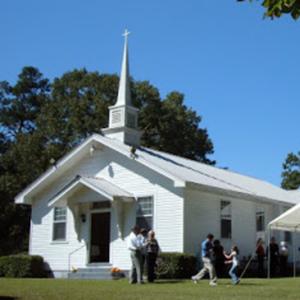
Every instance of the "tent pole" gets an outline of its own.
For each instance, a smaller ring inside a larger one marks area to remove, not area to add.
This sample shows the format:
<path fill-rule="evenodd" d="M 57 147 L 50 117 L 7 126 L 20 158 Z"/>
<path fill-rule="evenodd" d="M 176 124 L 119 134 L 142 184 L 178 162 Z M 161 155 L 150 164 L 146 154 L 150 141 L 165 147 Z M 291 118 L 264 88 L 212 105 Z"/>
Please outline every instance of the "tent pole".
<path fill-rule="evenodd" d="M 296 275 L 296 254 L 295 247 L 296 241 L 295 243 L 295 238 L 296 228 L 295 231 L 293 233 L 293 261 L 294 259 L 293 266 L 293 276 L 295 279 Z"/>
<path fill-rule="evenodd" d="M 268 246 L 267 250 L 268 248 L 267 264 L 267 278 L 270 279 L 270 232 L 271 230 L 269 224 L 267 227 L 267 248 Z"/>

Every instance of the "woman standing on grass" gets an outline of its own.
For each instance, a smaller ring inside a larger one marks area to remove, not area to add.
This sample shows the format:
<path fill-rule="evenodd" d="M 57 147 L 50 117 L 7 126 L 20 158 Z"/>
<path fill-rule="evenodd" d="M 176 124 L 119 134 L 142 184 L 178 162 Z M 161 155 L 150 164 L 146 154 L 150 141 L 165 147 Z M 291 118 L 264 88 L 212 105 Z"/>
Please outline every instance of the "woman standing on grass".
<path fill-rule="evenodd" d="M 156 261 L 159 251 L 159 245 L 156 239 L 155 238 L 155 232 L 152 230 L 150 230 L 148 234 L 148 238 L 146 244 L 146 248 L 147 254 L 146 258 L 147 264 L 147 274 L 148 282 L 152 283 L 153 281 L 154 283 L 155 275 L 154 271 L 155 267 Z"/>
<path fill-rule="evenodd" d="M 228 256 L 224 250 L 224 255 L 227 260 L 229 260 L 224 263 L 228 264 L 232 263 L 232 265 L 229 271 L 229 274 L 232 280 L 232 282 L 235 286 L 236 285 L 240 282 L 240 280 L 237 275 L 237 268 L 239 263 L 238 258 L 239 251 L 237 246 L 233 246 L 229 255 Z"/>
<path fill-rule="evenodd" d="M 263 245 L 264 242 L 263 241 L 260 237 L 257 241 L 256 248 L 256 252 L 258 264 L 258 275 L 261 277 L 265 276 L 264 275 L 264 265 L 265 251 Z"/>

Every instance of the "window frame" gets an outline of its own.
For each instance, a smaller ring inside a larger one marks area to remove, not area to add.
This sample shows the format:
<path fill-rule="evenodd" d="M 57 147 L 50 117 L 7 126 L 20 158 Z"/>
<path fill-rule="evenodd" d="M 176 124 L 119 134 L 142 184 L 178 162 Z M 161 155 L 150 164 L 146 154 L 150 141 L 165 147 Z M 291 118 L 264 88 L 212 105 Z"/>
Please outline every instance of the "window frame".
<path fill-rule="evenodd" d="M 255 217 L 255 221 L 256 231 L 257 233 L 264 232 L 266 228 L 266 219 L 265 208 L 261 206 L 256 206 Z M 262 226 L 261 230 L 258 225 L 259 218 L 262 218 L 262 221 L 260 225 L 262 225 Z"/>
<path fill-rule="evenodd" d="M 53 208 L 52 225 L 52 242 L 55 243 L 62 243 L 67 242 L 67 207 L 55 207 Z M 55 239 L 55 225 L 57 224 L 65 224 L 65 235 L 63 239 Z M 63 220 L 56 220 L 56 210 L 59 209 L 65 209 L 65 213 L 64 218 Z"/>
<path fill-rule="evenodd" d="M 293 241 L 292 236 L 292 232 L 288 231 L 283 231 L 283 239 L 286 243 L 291 244 L 292 244 Z"/>
<path fill-rule="evenodd" d="M 136 199 L 136 209 L 135 213 L 136 219 L 135 217 L 135 222 L 138 226 L 138 219 L 141 218 L 151 218 L 151 228 L 149 228 L 149 230 L 153 230 L 154 228 L 154 199 L 153 195 L 146 195 L 144 196 L 137 196 Z M 151 213 L 145 214 L 138 214 L 139 203 L 139 199 L 140 200 L 144 198 L 148 198 L 151 199 Z"/>
<path fill-rule="evenodd" d="M 220 233 L 221 239 L 225 239 L 230 240 L 232 239 L 232 202 L 229 200 L 221 200 L 220 203 Z M 224 235 L 223 234 L 223 227 L 222 225 L 223 221 L 229 221 L 230 223 L 230 230 L 226 236 Z M 229 214 L 226 214 L 222 213 L 223 208 L 224 209 L 223 205 L 224 203 L 228 203 L 230 205 L 229 209 L 230 208 Z"/>

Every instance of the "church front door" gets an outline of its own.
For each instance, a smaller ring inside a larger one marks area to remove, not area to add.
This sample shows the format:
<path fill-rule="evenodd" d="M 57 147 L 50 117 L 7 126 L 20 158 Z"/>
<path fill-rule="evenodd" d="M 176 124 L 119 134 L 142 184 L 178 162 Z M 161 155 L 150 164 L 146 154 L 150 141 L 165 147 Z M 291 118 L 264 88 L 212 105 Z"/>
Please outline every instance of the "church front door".
<path fill-rule="evenodd" d="M 91 214 L 91 232 L 90 255 L 90 263 L 109 262 L 109 255 L 110 233 L 110 212 L 99 212 Z"/>

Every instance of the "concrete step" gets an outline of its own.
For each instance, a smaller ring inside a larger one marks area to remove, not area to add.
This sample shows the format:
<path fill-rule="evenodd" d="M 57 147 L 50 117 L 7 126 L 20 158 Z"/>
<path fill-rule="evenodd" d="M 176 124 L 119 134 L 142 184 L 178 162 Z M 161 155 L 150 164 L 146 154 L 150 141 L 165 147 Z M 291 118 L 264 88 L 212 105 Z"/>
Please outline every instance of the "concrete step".
<path fill-rule="evenodd" d="M 98 265 L 100 266 L 95 266 L 84 268 L 80 268 L 75 272 L 70 272 L 68 278 L 73 279 L 96 279 L 107 280 L 112 279 L 111 274 L 111 266 L 109 265 Z"/>
<path fill-rule="evenodd" d="M 89 279 L 106 280 L 111 280 L 112 278 L 110 272 L 109 274 L 85 273 L 70 273 L 69 275 L 69 279 Z"/>

